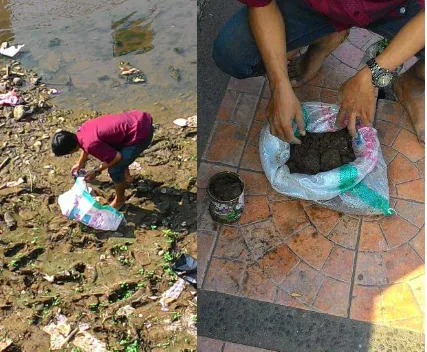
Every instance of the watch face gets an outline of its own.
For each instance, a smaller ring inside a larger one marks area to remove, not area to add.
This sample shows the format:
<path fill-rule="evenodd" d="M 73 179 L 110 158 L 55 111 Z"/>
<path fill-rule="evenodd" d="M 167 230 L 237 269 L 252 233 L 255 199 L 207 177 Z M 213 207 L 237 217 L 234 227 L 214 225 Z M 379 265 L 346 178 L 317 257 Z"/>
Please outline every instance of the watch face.
<path fill-rule="evenodd" d="M 389 85 L 393 78 L 393 75 L 389 73 L 382 73 L 377 79 L 377 83 L 378 87 L 385 87 Z"/>

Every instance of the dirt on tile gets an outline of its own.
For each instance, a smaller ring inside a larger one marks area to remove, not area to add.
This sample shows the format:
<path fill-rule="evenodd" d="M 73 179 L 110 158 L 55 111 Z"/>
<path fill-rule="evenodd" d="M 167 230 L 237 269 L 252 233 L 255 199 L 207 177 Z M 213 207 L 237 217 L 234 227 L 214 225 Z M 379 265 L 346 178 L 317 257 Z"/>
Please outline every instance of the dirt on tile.
<path fill-rule="evenodd" d="M 287 163 L 291 173 L 297 173 L 313 175 L 322 172 L 329 171 L 356 160 L 352 145 L 352 138 L 347 129 L 343 129 L 337 132 L 317 133 L 311 133 L 307 132 L 305 136 L 300 136 L 301 141 L 300 145 L 293 144 L 290 148 L 290 157 Z"/>
<path fill-rule="evenodd" d="M 172 125 L 158 126 L 151 146 L 138 159 L 131 172 L 134 179 L 127 189 L 127 203 L 122 211 L 128 224 L 115 232 L 95 231 L 61 215 L 57 197 L 71 188 L 74 182 L 70 171 L 78 156 L 54 158 L 49 141 L 57 129 L 75 130 L 83 122 L 102 113 L 94 111 L 84 113 L 61 110 L 51 104 L 49 90 L 36 80 L 36 75 L 27 71 L 16 62 L 15 68 L 24 82 L 20 88 L 14 87 L 18 95 L 23 98 L 24 113 L 14 117 L 13 107 L 0 107 L 0 184 L 0 333 L 13 341 L 10 351 L 49 351 L 50 337 L 42 329 L 60 314 L 65 315 L 73 329 L 81 323 L 89 324 L 88 332 L 106 344 L 109 351 L 194 351 L 196 343 L 195 317 L 196 313 L 196 290 L 188 284 L 178 299 L 170 303 L 169 311 L 162 311 L 159 302 L 161 296 L 178 278 L 169 265 L 184 252 L 197 258 L 196 221 L 196 129 L 180 128 Z M 91 184 L 92 194 L 102 204 L 107 204 L 114 196 L 114 188 L 106 172 Z M 78 351 L 71 338 L 61 351 Z M 119 314 L 119 309 L 130 305 L 132 313 L 128 315 Z M 0 79 L 8 87 L 14 77 L 12 72 L 9 79 Z M 7 183 L 21 178 L 23 182 L 9 187 Z M 87 168 L 93 168 L 98 162 L 90 158 Z M 10 215 L 16 224 L 9 227 Z M 31 73 L 34 84 L 27 82 Z M 0 61 L 0 70 L 6 67 Z"/>

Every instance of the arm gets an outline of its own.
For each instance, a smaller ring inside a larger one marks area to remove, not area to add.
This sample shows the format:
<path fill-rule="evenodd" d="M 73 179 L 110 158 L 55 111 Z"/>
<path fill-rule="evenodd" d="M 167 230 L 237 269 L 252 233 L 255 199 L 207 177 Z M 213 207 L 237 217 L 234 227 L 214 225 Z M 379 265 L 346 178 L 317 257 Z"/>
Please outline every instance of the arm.
<path fill-rule="evenodd" d="M 301 143 L 294 135 L 292 131 L 292 122 L 295 117 L 301 134 L 305 135 L 301 106 L 292 89 L 287 70 L 286 41 L 284 19 L 275 1 L 274 0 L 266 6 L 262 7 L 250 7 L 248 11 L 249 13 L 249 23 L 265 66 L 269 80 L 271 93 L 271 98 L 267 112 L 267 116 L 271 127 L 272 134 L 291 143 Z"/>
<path fill-rule="evenodd" d="M 93 180 L 98 175 L 104 171 L 105 170 L 117 164 L 122 158 L 122 156 L 120 152 L 116 152 L 116 154 L 114 158 L 111 162 L 102 162 L 102 164 L 98 167 L 94 168 L 94 170 L 89 171 L 85 176 L 85 181 L 89 182 Z"/>
<path fill-rule="evenodd" d="M 88 158 L 88 154 L 83 150 L 82 149 L 80 157 L 78 161 L 72 168 L 71 173 L 74 174 L 78 173 L 80 170 L 85 164 Z"/>
<path fill-rule="evenodd" d="M 337 125 L 342 126 L 345 119 L 348 119 L 348 129 L 353 136 L 356 135 L 355 123 L 358 116 L 361 120 L 363 125 L 367 126 L 371 125 L 374 117 L 375 109 L 375 89 L 371 81 L 371 71 L 365 67 L 345 83 L 341 89 L 341 107 L 337 119 Z M 413 56 L 424 47 L 425 34 L 424 29 L 425 12 L 423 10 L 402 28 L 382 53 L 376 59 L 379 66 L 386 69 L 393 70 Z"/>

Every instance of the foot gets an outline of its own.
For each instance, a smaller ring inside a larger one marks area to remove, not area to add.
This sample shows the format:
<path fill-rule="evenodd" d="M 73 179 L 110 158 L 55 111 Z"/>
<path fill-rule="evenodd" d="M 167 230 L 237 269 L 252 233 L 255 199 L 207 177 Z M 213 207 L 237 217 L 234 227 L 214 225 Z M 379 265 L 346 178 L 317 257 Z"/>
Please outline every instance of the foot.
<path fill-rule="evenodd" d="M 123 206 L 125 203 L 125 201 L 118 201 L 115 197 L 114 199 L 110 204 L 110 206 L 117 210 L 120 210 Z"/>
<path fill-rule="evenodd" d="M 349 33 L 348 29 L 340 32 L 335 32 L 327 36 L 316 41 L 310 45 L 305 53 L 298 56 L 289 63 L 288 69 L 292 87 L 299 87 L 301 86 L 313 78 L 321 68 L 327 56 L 333 52 L 347 37 Z"/>
<path fill-rule="evenodd" d="M 409 70 L 397 78 L 393 85 L 393 89 L 399 102 L 403 105 L 410 118 L 416 134 L 420 143 L 424 146 L 425 142 L 425 96 L 424 81 L 417 78 L 415 74 Z"/>

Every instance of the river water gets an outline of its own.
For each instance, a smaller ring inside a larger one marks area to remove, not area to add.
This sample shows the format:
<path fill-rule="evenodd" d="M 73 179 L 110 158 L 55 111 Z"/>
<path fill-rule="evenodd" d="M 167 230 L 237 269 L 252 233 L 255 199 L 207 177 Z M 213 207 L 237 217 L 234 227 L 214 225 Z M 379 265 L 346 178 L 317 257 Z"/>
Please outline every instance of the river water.
<path fill-rule="evenodd" d="M 178 117 L 187 117 L 196 113 L 196 20 L 197 12 L 195 0 L 49 0 L 0 0 L 0 41 L 9 41 L 14 44 L 25 44 L 24 50 L 16 56 L 27 67 L 31 67 L 42 76 L 44 81 L 62 92 L 51 101 L 60 108 L 78 110 L 94 109 L 106 113 L 137 109 L 151 112 L 158 123 L 164 123 Z M 119 65 L 122 60 L 143 71 L 147 79 L 147 84 L 130 84 L 119 76 Z M 170 66 L 179 69 L 181 78 L 178 82 L 170 74 Z"/>

